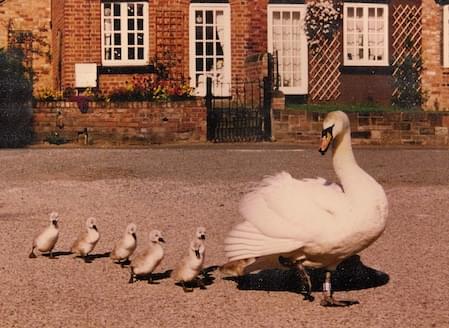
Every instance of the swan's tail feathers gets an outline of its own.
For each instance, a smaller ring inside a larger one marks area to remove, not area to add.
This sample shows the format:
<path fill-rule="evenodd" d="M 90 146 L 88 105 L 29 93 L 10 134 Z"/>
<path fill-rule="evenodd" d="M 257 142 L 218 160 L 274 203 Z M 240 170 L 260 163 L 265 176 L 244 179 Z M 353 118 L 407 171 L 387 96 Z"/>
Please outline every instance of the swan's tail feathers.
<path fill-rule="evenodd" d="M 224 265 L 220 267 L 220 272 L 228 276 L 241 276 L 245 274 L 245 267 L 255 261 L 255 259 L 254 258 L 250 258 L 248 259 L 244 259 L 233 261 L 228 262 L 224 264 Z"/>
<path fill-rule="evenodd" d="M 246 221 L 235 226 L 230 232 L 224 242 L 225 246 L 224 247 L 226 257 L 232 262 L 238 260 L 256 258 L 273 254 L 287 253 L 299 248 L 298 242 L 292 239 L 273 238 L 265 235 L 259 231 L 256 227 L 249 222 Z"/>

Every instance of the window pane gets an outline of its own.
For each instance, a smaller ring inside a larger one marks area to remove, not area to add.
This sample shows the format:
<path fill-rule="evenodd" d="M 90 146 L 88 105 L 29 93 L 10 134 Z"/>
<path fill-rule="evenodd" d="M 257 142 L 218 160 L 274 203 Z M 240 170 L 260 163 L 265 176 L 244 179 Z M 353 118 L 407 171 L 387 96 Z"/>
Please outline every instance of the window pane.
<path fill-rule="evenodd" d="M 195 20 L 196 24 L 202 24 L 203 22 L 203 12 L 201 11 L 195 11 Z"/>
<path fill-rule="evenodd" d="M 207 26 L 206 29 L 206 40 L 213 40 L 213 27 L 211 26 Z"/>
<path fill-rule="evenodd" d="M 354 16 L 354 8 L 351 7 L 347 9 L 347 14 L 349 18 L 353 18 Z"/>
<path fill-rule="evenodd" d="M 114 45 L 121 45 L 121 34 L 117 33 L 114 33 Z"/>
<path fill-rule="evenodd" d="M 111 48 L 106 48 L 105 51 L 105 58 L 106 60 L 110 60 L 112 59 L 111 56 L 112 58 L 111 53 L 112 53 Z"/>
<path fill-rule="evenodd" d="M 356 15 L 358 19 L 361 19 L 363 16 L 363 8 L 357 8 L 356 11 Z"/>
<path fill-rule="evenodd" d="M 135 45 L 135 37 L 134 33 L 128 33 L 128 45 Z"/>
<path fill-rule="evenodd" d="M 203 71 L 204 69 L 204 63 L 202 58 L 197 58 L 196 61 L 196 71 Z"/>
<path fill-rule="evenodd" d="M 195 47 L 196 45 L 196 55 L 203 55 L 203 43 L 199 42 L 196 42 Z"/>
<path fill-rule="evenodd" d="M 113 15 L 116 16 L 121 16 L 121 7 L 119 3 L 115 4 L 114 5 L 114 10 Z"/>
<path fill-rule="evenodd" d="M 104 6 L 104 16 L 111 16 L 111 10 L 112 12 L 111 4 L 109 3 L 105 3 Z"/>
<path fill-rule="evenodd" d="M 134 16 L 135 14 L 135 5 L 133 4 L 128 4 L 127 9 L 128 7 L 128 16 Z"/>
<path fill-rule="evenodd" d="M 202 40 L 203 38 L 203 28 L 201 27 L 196 27 L 196 40 Z"/>
<path fill-rule="evenodd" d="M 216 55 L 221 56 L 223 56 L 224 52 L 223 54 L 223 47 L 222 47 L 220 42 L 216 42 Z"/>
<path fill-rule="evenodd" d="M 143 45 L 144 43 L 144 34 L 142 33 L 138 33 L 137 36 L 137 44 L 139 45 Z"/>
<path fill-rule="evenodd" d="M 128 59 L 132 60 L 135 59 L 135 49 L 133 48 L 128 48 Z"/>
<path fill-rule="evenodd" d="M 107 31 L 111 31 L 112 29 L 112 23 L 111 19 L 105 19 L 104 22 L 104 30 Z"/>
<path fill-rule="evenodd" d="M 143 4 L 137 4 L 137 16 L 143 16 Z"/>
<path fill-rule="evenodd" d="M 128 19 L 128 30 L 134 30 L 135 28 L 134 23 L 134 19 Z"/>
<path fill-rule="evenodd" d="M 116 31 L 120 31 L 121 27 L 121 20 L 119 19 L 114 19 L 114 30 Z"/>
<path fill-rule="evenodd" d="M 121 48 L 114 48 L 114 59 L 116 60 L 120 60 L 121 58 Z"/>
<path fill-rule="evenodd" d="M 381 18 L 383 17 L 383 12 L 384 12 L 383 8 L 378 8 L 377 11 L 377 16 Z"/>
<path fill-rule="evenodd" d="M 213 43 L 211 42 L 207 42 L 206 45 L 206 55 L 210 56 L 213 55 Z"/>
<path fill-rule="evenodd" d="M 206 58 L 206 71 L 208 71 L 212 70 L 213 66 L 213 58 Z"/>
<path fill-rule="evenodd" d="M 141 30 L 145 29 L 143 28 L 144 24 L 143 23 L 143 19 L 138 19 L 137 22 L 137 30 L 143 31 Z"/>
<path fill-rule="evenodd" d="M 136 50 L 138 50 L 138 59 L 141 60 L 139 59 L 144 59 L 144 48 L 140 47 Z"/>
<path fill-rule="evenodd" d="M 213 11 L 208 10 L 207 12 L 206 10 L 206 24 L 213 24 Z"/>
<path fill-rule="evenodd" d="M 106 34 L 104 38 L 104 44 L 107 45 L 111 45 L 111 41 L 112 37 L 111 34 Z"/>

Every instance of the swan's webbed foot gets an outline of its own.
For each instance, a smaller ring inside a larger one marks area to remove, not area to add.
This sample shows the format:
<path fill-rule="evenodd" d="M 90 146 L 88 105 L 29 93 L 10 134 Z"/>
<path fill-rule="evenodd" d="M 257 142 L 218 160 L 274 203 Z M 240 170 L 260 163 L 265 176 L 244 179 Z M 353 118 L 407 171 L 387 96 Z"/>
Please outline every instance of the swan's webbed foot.
<path fill-rule="evenodd" d="M 323 298 L 320 302 L 321 307 L 322 306 L 329 307 L 347 307 L 355 304 L 359 304 L 359 302 L 355 300 L 338 300 L 334 299 L 332 295 L 331 278 L 331 272 L 327 271 L 325 277 L 325 281 L 323 285 Z"/>
<path fill-rule="evenodd" d="M 329 295 L 325 294 L 324 293 L 323 298 L 320 302 L 320 305 L 326 307 L 347 307 L 355 304 L 359 304 L 360 303 L 356 300 L 337 300 L 332 297 L 333 296 L 327 296 Z"/>

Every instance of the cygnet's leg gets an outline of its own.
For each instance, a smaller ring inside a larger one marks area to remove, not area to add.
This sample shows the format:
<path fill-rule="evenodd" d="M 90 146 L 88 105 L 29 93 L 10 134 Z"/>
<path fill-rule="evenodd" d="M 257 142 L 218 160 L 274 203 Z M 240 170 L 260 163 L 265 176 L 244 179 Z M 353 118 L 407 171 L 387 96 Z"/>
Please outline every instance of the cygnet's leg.
<path fill-rule="evenodd" d="M 185 281 L 182 281 L 180 282 L 184 292 L 193 292 L 193 288 L 187 288 L 185 284 Z"/>
<path fill-rule="evenodd" d="M 36 258 L 37 257 L 34 252 L 35 247 L 32 247 L 32 249 L 29 255 L 29 258 Z"/>
<path fill-rule="evenodd" d="M 134 268 L 130 266 L 130 278 L 128 282 L 128 283 L 132 284 L 134 281 L 134 274 L 135 276 L 133 269 Z"/>
<path fill-rule="evenodd" d="M 54 254 L 52 250 L 50 250 L 49 254 L 49 258 L 52 259 L 57 259 L 57 258 Z"/>
<path fill-rule="evenodd" d="M 337 300 L 333 298 L 332 293 L 333 295 L 331 284 L 331 273 L 330 271 L 326 271 L 325 281 L 323 284 L 323 298 L 320 303 L 320 305 L 325 306 L 341 307 L 355 305 L 353 304 L 358 304 L 359 302 L 355 300 Z"/>
<path fill-rule="evenodd" d="M 195 280 L 196 283 L 199 288 L 203 290 L 207 289 L 204 282 L 203 281 L 200 277 L 197 277 Z"/>
<path fill-rule="evenodd" d="M 305 287 L 306 294 L 304 295 L 304 299 L 306 300 L 313 301 L 314 299 L 312 295 L 311 294 L 312 290 L 312 286 L 310 278 L 303 265 L 301 261 L 292 261 L 291 259 L 281 256 L 279 258 L 279 263 L 284 266 L 289 268 L 293 268 L 297 269 L 301 280 L 302 285 Z"/>
<path fill-rule="evenodd" d="M 148 276 L 148 281 L 147 279 L 148 284 L 156 284 L 158 283 L 154 282 L 153 277 L 151 272 Z"/>

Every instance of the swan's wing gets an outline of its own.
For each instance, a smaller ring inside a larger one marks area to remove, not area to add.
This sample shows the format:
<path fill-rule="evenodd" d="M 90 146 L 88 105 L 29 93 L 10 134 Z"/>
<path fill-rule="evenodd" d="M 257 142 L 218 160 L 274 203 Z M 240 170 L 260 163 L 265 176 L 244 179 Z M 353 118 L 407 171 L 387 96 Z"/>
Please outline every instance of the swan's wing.
<path fill-rule="evenodd" d="M 342 190 L 337 184 L 330 184 L 320 178 L 316 179 L 300 180 L 293 179 L 288 173 L 283 172 L 277 175 L 265 178 L 260 186 L 245 196 L 240 205 L 240 212 L 246 220 L 232 229 L 225 241 L 225 249 L 226 255 L 230 260 L 234 260 L 280 253 L 284 253 L 296 250 L 311 242 L 326 240 L 328 234 L 332 233 L 332 228 L 335 224 L 335 217 L 342 211 L 348 210 L 348 203 Z"/>

